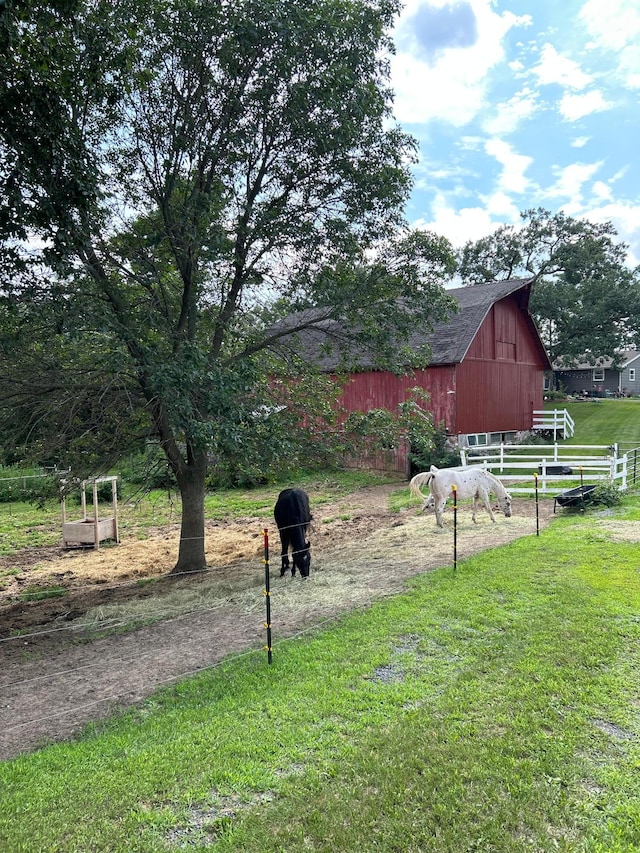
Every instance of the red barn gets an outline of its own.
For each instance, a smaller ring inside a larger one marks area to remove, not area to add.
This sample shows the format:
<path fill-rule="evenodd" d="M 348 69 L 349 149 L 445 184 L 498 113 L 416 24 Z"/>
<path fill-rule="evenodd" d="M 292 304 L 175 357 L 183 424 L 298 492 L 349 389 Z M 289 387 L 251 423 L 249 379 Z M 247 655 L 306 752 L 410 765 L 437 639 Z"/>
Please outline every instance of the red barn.
<path fill-rule="evenodd" d="M 414 349 L 427 343 L 432 350 L 428 368 L 413 371 L 403 376 L 373 368 L 365 357 L 359 358 L 360 370 L 349 374 L 340 400 L 347 411 L 367 411 L 373 409 L 397 410 L 398 405 L 410 397 L 409 389 L 419 387 L 426 390 L 431 398 L 429 407 L 436 425 L 444 422 L 448 434 L 456 438 L 460 445 L 488 444 L 508 440 L 515 432 L 532 429 L 534 410 L 542 408 L 544 372 L 552 367 L 529 309 L 531 280 L 518 279 L 460 288 L 448 291 L 458 302 L 460 311 L 448 321 L 436 324 L 431 334 L 416 332 L 409 341 Z M 386 461 L 384 467 L 409 474 L 408 449 L 401 446 Z M 339 361 L 338 356 L 317 355 L 324 371 L 337 372 Z M 320 342 L 316 337 L 314 350 Z"/>

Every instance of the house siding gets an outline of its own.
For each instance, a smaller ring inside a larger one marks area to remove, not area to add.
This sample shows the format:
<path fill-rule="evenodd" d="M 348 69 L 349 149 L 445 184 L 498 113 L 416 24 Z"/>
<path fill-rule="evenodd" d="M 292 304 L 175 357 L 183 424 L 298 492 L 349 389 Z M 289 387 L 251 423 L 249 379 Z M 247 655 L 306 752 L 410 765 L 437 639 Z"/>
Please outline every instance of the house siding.
<path fill-rule="evenodd" d="M 620 386 L 624 393 L 634 396 L 640 395 L 640 357 L 638 357 L 628 363 L 621 372 L 620 381 Z M 630 379 L 630 370 L 634 370 L 634 379 Z"/>
<path fill-rule="evenodd" d="M 577 370 L 554 370 L 556 388 L 560 389 L 571 395 L 583 395 L 585 391 L 589 396 L 602 396 L 608 391 L 616 395 L 625 384 L 619 371 L 608 368 L 604 369 L 604 376 L 602 380 L 594 378 L 594 368 Z"/>

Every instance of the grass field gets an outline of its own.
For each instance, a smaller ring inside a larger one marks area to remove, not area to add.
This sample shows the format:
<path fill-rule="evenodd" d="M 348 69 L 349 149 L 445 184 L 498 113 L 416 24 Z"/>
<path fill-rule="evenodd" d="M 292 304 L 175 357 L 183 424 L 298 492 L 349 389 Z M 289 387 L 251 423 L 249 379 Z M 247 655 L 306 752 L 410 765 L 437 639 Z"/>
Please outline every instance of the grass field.
<path fill-rule="evenodd" d="M 558 401 L 545 403 L 544 408 L 548 410 L 559 409 L 566 409 L 574 420 L 576 427 L 574 437 L 563 442 L 568 444 L 603 445 L 618 444 L 622 453 L 634 448 L 640 447 L 640 399 L 590 399 L 583 401 Z"/>
<path fill-rule="evenodd" d="M 57 545 L 61 540 L 61 509 L 58 501 L 49 501 L 42 508 L 35 503 L 17 502 L 0 504 L 0 556 L 12 554 L 24 548 Z M 148 492 L 140 490 L 133 497 L 121 496 L 118 511 L 119 529 L 122 536 L 145 537 L 149 528 L 180 523 L 181 505 L 179 493 L 159 489 Z M 272 510 L 277 484 L 248 490 L 221 489 L 207 495 L 205 499 L 205 516 L 213 521 L 223 518 L 256 517 Z M 297 483 L 314 495 L 314 503 L 319 505 L 360 487 L 376 484 L 390 480 L 384 474 L 355 470 L 317 474 L 301 475 Z M 70 521 L 80 517 L 80 508 L 67 504 L 67 514 Z"/>
<path fill-rule="evenodd" d="M 249 653 L 153 696 L 138 708 L 92 728 L 77 742 L 57 745 L 0 765 L 0 849 L 18 853 L 34 851 L 211 851 L 216 853 L 278 851 L 456 853 L 463 851 L 584 851 L 588 853 L 625 853 L 640 849 L 640 732 L 638 678 L 640 667 L 640 573 L 639 569 L 640 499 L 627 495 L 623 506 L 609 513 L 559 517 L 538 537 L 530 537 L 416 579 L 406 593 L 342 620 L 325 632 L 315 631 L 275 646 L 272 668 L 260 653 Z"/>

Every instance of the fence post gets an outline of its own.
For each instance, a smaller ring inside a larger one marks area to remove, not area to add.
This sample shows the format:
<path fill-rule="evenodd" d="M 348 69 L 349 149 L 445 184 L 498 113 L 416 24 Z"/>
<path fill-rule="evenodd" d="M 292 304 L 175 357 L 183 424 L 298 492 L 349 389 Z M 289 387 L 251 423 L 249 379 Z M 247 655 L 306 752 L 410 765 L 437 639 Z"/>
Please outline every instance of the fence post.
<path fill-rule="evenodd" d="M 452 485 L 453 503 L 453 519 L 454 517 L 453 525 L 454 529 L 453 534 L 453 569 L 456 570 L 457 566 L 457 485 Z"/>
<path fill-rule="evenodd" d="M 269 557 L 269 548 L 268 531 L 265 527 L 263 531 L 264 535 L 264 553 L 265 575 L 265 588 L 264 592 L 266 604 L 266 622 L 264 623 L 267 633 L 267 644 L 265 648 L 268 653 L 268 663 L 272 664 L 272 647 L 271 624 L 270 586 Z"/>

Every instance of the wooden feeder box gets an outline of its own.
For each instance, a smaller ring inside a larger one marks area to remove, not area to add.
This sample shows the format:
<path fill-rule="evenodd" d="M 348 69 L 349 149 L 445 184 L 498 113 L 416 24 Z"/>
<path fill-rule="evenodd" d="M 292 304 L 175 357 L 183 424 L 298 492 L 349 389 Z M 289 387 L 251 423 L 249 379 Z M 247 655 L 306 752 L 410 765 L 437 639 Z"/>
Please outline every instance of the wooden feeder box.
<path fill-rule="evenodd" d="M 117 476 L 108 476 L 82 481 L 81 486 L 81 500 L 82 518 L 74 521 L 67 521 L 66 514 L 66 500 L 63 494 L 62 503 L 62 513 L 63 543 L 64 547 L 79 545 L 85 546 L 90 545 L 97 549 L 101 541 L 112 540 L 119 544 L 117 516 Z M 112 488 L 112 516 L 104 518 L 98 518 L 98 485 L 105 482 L 111 482 Z M 88 485 L 92 485 L 93 497 L 93 511 L 91 515 L 87 515 L 86 489 Z"/>

